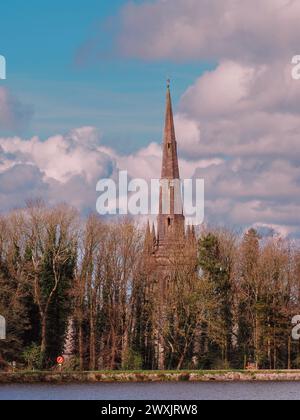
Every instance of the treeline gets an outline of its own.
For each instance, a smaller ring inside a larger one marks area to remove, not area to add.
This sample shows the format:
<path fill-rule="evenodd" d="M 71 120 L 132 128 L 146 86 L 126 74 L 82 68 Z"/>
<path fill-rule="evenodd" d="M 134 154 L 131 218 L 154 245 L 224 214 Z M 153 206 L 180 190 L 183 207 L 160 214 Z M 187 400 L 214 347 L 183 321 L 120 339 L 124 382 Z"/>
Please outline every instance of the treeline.
<path fill-rule="evenodd" d="M 255 230 L 251 230 L 241 237 L 224 230 L 203 230 L 197 243 L 197 254 L 184 262 L 170 256 L 170 278 L 165 286 L 160 274 L 156 272 L 149 242 L 145 241 L 145 231 L 129 221 L 108 224 L 96 215 L 82 221 L 76 211 L 64 205 L 49 209 L 40 203 L 33 203 L 23 210 L 13 212 L 0 218 L 0 314 L 7 319 L 7 341 L 0 341 L 0 362 L 13 362 L 36 369 L 53 368 L 57 356 L 71 350 L 70 368 L 79 369 L 203 369 L 244 368 L 249 362 L 266 369 L 300 368 L 300 343 L 292 340 L 292 318 L 300 312 L 300 249 L 281 239 L 261 239 Z"/>

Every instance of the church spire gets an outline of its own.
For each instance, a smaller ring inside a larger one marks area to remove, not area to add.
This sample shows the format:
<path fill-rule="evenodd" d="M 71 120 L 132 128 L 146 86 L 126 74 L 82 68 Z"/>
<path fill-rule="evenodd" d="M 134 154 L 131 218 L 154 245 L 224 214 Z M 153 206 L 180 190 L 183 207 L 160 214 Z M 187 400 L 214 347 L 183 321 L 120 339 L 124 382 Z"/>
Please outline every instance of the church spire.
<path fill-rule="evenodd" d="M 163 153 L 161 182 L 159 204 L 158 227 L 157 237 L 158 241 L 158 247 L 164 246 L 168 240 L 170 243 L 168 246 L 180 237 L 184 236 L 184 230 L 185 220 L 182 209 L 180 211 L 178 204 L 182 202 L 180 183 L 179 168 L 177 151 L 177 147 L 171 97 L 169 81 L 168 82 L 166 100 L 166 110 L 163 149 Z"/>
<path fill-rule="evenodd" d="M 163 179 L 171 179 L 169 180 L 179 179 L 179 170 L 177 150 L 177 145 L 175 131 L 174 121 L 170 88 L 170 81 L 168 81 L 167 89 L 166 102 L 165 127 L 164 133 L 163 152 L 162 172 L 161 177 Z"/>

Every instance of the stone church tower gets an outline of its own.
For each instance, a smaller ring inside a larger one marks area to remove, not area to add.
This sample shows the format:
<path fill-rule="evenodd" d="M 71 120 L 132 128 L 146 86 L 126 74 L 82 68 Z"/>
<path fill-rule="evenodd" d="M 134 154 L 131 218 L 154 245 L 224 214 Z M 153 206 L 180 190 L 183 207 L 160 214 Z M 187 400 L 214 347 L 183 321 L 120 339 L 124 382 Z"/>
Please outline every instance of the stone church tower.
<path fill-rule="evenodd" d="M 152 231 L 148 223 L 145 240 L 145 252 L 150 257 L 152 275 L 156 278 L 157 296 L 157 329 L 156 348 L 158 368 L 165 369 L 165 346 L 162 331 L 164 330 L 165 308 L 167 304 L 168 293 L 172 285 L 172 279 L 180 269 L 184 270 L 185 265 L 191 267 L 196 266 L 196 259 L 197 253 L 195 228 L 190 226 L 186 227 L 183 209 L 177 146 L 171 96 L 169 83 L 168 82 L 166 100 L 166 108 L 163 147 L 160 194 L 159 201 L 159 213 L 157 219 L 157 234 L 153 224 Z"/>
<path fill-rule="evenodd" d="M 167 88 L 165 125 L 163 145 L 163 153 L 161 177 L 160 197 L 158 223 L 158 248 L 159 252 L 163 253 L 175 245 L 175 242 L 182 241 L 185 231 L 185 218 L 183 214 L 181 191 L 180 190 L 180 179 L 178 159 L 177 147 L 172 106 L 170 90 L 169 84 Z"/>
<path fill-rule="evenodd" d="M 175 130 L 170 87 L 169 82 L 167 88 L 166 102 L 165 125 L 164 131 L 161 180 L 159 203 L 159 213 L 157 219 L 157 235 L 153 225 L 152 232 L 149 225 L 146 234 L 146 242 L 148 249 L 150 248 L 153 255 L 156 261 L 156 265 L 162 276 L 170 274 L 171 264 L 171 259 L 186 251 L 187 245 L 195 246 L 196 237 L 194 227 L 189 226 L 186 228 L 183 210 L 182 194 L 181 192 L 177 145 Z"/>

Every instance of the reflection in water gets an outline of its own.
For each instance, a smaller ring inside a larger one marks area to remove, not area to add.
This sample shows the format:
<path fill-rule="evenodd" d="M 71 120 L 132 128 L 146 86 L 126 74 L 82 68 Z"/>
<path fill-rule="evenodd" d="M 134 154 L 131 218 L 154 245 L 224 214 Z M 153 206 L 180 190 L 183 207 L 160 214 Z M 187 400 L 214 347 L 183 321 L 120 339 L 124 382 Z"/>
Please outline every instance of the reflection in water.
<path fill-rule="evenodd" d="M 265 383 L 174 383 L 128 384 L 114 384 L 60 385 L 0 385 L 0 400 L 101 400 L 213 400 L 300 400 L 300 383 L 281 383 L 267 382 Z"/>

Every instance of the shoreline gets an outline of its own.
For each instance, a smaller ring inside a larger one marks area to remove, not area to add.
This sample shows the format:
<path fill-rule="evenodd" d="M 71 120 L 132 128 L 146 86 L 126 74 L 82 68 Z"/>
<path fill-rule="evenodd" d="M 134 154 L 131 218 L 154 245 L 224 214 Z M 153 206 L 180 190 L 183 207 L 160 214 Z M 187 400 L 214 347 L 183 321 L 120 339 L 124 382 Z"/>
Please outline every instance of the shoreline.
<path fill-rule="evenodd" d="M 0 373 L 0 385 L 15 384 L 85 384 L 108 383 L 141 383 L 176 382 L 201 382 L 205 383 L 210 382 L 300 382 L 300 371 L 293 371 L 193 371 L 171 372 L 161 372 L 157 371 L 149 372 L 58 372 L 18 372 Z"/>

